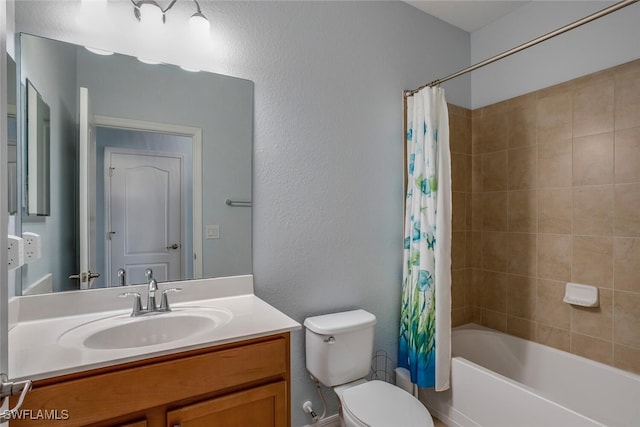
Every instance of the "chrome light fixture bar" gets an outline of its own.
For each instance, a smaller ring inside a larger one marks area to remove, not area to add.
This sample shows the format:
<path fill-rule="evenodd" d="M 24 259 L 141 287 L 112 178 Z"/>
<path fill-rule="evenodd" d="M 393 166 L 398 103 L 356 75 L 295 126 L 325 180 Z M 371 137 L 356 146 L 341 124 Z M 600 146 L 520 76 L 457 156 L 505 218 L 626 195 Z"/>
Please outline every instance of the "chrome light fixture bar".
<path fill-rule="evenodd" d="M 158 22 L 160 19 L 164 25 L 166 21 L 166 14 L 175 4 L 178 0 L 172 0 L 167 7 L 163 9 L 155 0 L 130 0 L 134 8 L 134 15 L 139 22 L 152 21 Z M 206 16 L 202 13 L 200 6 L 197 0 L 193 0 L 196 6 L 196 12 L 189 18 L 189 25 L 196 29 L 208 30 L 210 26 L 209 21 Z"/>

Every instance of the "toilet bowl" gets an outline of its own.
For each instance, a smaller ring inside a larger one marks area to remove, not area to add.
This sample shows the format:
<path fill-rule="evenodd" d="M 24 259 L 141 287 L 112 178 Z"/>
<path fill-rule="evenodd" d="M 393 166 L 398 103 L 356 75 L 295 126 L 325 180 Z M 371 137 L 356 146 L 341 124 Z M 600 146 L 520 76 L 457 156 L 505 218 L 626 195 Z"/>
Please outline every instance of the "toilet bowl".
<path fill-rule="evenodd" d="M 304 323 L 306 330 L 306 365 L 313 378 L 322 384 L 333 388 L 340 402 L 340 419 L 342 427 L 433 427 L 433 421 L 426 407 L 410 393 L 393 385 L 379 380 L 367 381 L 366 378 L 370 371 L 374 332 L 375 316 L 363 310 L 355 310 L 306 318 Z"/>
<path fill-rule="evenodd" d="M 433 421 L 428 411 L 421 402 L 410 394 L 395 386 L 379 380 L 372 381 L 359 381 L 354 385 L 343 385 L 334 388 L 341 405 L 341 423 L 343 427 L 434 427 Z"/>

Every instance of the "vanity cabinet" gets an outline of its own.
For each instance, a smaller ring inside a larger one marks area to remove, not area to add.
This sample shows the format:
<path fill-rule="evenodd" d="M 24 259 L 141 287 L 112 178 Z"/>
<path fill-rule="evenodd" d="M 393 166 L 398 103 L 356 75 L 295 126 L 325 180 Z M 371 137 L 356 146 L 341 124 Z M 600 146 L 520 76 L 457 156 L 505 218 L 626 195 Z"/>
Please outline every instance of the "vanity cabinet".
<path fill-rule="evenodd" d="M 289 332 L 261 338 L 168 355 L 34 382 L 33 390 L 28 393 L 22 408 L 34 416 L 39 413 L 63 415 L 67 413 L 67 419 L 33 419 L 11 420 L 10 427 L 34 426 L 151 427 L 202 427 L 206 426 L 237 427 L 290 427 L 290 421 L 290 343 Z"/>

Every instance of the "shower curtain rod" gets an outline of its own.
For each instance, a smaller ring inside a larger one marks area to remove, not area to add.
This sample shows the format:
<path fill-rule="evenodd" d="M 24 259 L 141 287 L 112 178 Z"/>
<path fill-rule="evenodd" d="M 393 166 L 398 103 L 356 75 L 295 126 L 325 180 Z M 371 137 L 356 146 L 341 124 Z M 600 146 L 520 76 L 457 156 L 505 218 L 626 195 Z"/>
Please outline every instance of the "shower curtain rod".
<path fill-rule="evenodd" d="M 518 46 L 478 63 L 443 78 L 435 80 L 414 90 L 404 90 L 404 97 L 406 98 L 415 94 L 427 87 L 432 87 L 485 66 L 499 60 L 531 47 L 542 42 L 571 30 L 623 8 L 639 1 L 639 0 L 624 0 L 579 20 Z"/>

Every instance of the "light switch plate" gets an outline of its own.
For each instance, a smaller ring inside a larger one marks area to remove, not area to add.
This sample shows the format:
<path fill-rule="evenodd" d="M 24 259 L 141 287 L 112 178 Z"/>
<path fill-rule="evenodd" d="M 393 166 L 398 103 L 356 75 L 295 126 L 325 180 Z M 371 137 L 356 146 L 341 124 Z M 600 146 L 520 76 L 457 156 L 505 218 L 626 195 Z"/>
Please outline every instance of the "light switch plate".
<path fill-rule="evenodd" d="M 205 228 L 205 239 L 219 239 L 220 237 L 220 230 L 219 225 L 215 225 L 207 224 Z"/>

